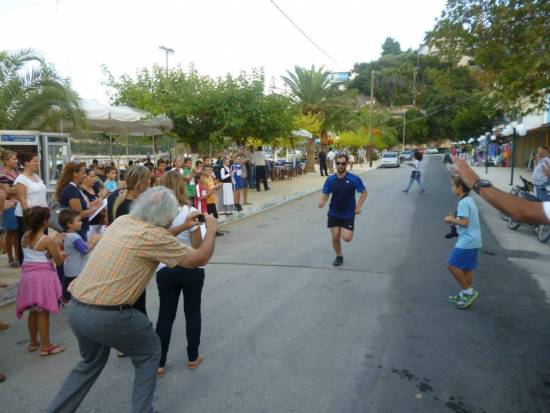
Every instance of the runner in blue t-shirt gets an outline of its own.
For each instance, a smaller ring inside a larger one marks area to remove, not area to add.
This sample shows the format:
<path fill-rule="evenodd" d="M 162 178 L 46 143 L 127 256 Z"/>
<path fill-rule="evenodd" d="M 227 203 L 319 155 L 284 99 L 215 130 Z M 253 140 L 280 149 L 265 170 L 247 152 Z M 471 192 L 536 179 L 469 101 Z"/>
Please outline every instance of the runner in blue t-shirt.
<path fill-rule="evenodd" d="M 329 207 L 327 227 L 331 229 L 333 247 L 336 253 L 336 258 L 333 263 L 334 266 L 339 266 L 343 264 L 343 259 L 341 243 L 341 239 L 347 242 L 351 241 L 353 237 L 355 215 L 361 213 L 361 208 L 367 197 L 367 191 L 361 179 L 357 176 L 346 171 L 348 160 L 347 154 L 338 154 L 335 159 L 336 170 L 336 174 L 329 176 L 326 180 L 322 191 L 323 193 L 319 204 L 319 208 L 323 208 L 327 202 L 331 193 L 332 195 Z M 357 191 L 361 194 L 356 204 L 355 196 Z"/>

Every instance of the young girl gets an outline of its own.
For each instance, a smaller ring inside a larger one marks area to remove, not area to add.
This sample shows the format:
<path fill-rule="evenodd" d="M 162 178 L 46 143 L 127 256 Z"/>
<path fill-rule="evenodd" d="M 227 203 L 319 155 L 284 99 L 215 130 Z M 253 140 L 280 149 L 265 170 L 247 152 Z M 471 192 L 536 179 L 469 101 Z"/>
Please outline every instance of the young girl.
<path fill-rule="evenodd" d="M 418 151 L 415 151 L 412 161 L 408 163 L 413 169 L 411 173 L 410 179 L 407 188 L 402 190 L 403 192 L 408 193 L 412 186 L 416 180 L 420 188 L 420 192 L 424 194 L 425 190 L 421 181 L 420 162 L 422 161 L 423 157 L 422 153 Z"/>
<path fill-rule="evenodd" d="M 18 290 L 16 304 L 16 316 L 20 319 L 25 311 L 29 311 L 28 326 L 30 337 L 29 352 L 34 352 L 40 347 L 40 356 L 49 356 L 63 352 L 66 347 L 52 344 L 49 337 L 49 314 L 59 312 L 62 293 L 58 276 L 52 261 L 52 257 L 56 265 L 62 265 L 63 259 L 60 249 L 62 240 L 43 235 L 47 228 L 51 212 L 46 207 L 34 206 L 28 212 L 26 218 L 27 226 L 30 230 L 25 233 L 21 242 L 23 254 L 23 264 L 21 268 L 21 278 Z M 37 340 L 38 334 L 40 338 L 40 344 Z"/>
<path fill-rule="evenodd" d="M 233 180 L 234 188 L 234 206 L 237 211 L 242 211 L 242 207 L 240 204 L 240 198 L 243 187 L 243 183 L 242 174 L 243 170 L 241 162 L 241 156 L 237 155 L 233 164 L 231 168 L 231 172 Z"/>
<path fill-rule="evenodd" d="M 195 179 L 196 195 L 194 201 L 194 206 L 199 212 L 203 213 L 207 213 L 207 198 L 208 192 L 207 194 L 208 187 L 207 187 L 202 174 L 193 178 Z"/>
<path fill-rule="evenodd" d="M 107 177 L 107 178 L 104 183 L 104 188 L 108 190 L 109 194 L 113 192 L 118 188 L 118 184 L 116 180 L 117 176 L 117 170 L 114 168 L 110 167 L 106 167 L 105 169 L 105 173 Z"/>

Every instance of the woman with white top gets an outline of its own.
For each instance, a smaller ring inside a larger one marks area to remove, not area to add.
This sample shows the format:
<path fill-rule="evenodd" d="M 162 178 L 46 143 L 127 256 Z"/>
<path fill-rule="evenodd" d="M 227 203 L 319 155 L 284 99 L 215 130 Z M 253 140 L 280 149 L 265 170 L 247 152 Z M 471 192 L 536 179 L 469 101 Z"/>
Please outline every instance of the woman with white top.
<path fill-rule="evenodd" d="M 37 173 L 39 169 L 38 157 L 35 153 L 25 152 L 20 152 L 17 156 L 21 166 L 23 167 L 23 172 L 16 177 L 14 184 L 16 189 L 18 202 L 15 211 L 18 223 L 18 231 L 19 243 L 25 232 L 24 219 L 24 212 L 35 206 L 48 207 L 46 186 Z M 21 248 L 19 250 L 19 263 L 23 264 L 23 256 Z"/>
<path fill-rule="evenodd" d="M 407 164 L 413 168 L 411 172 L 409 183 L 406 189 L 401 190 L 407 194 L 416 180 L 420 188 L 420 192 L 424 194 L 425 190 L 422 184 L 421 179 L 420 163 L 424 157 L 420 151 L 415 151 L 412 161 Z"/>
<path fill-rule="evenodd" d="M 165 366 L 171 337 L 172 329 L 176 314 L 180 296 L 183 292 L 186 324 L 187 348 L 188 359 L 187 368 L 196 369 L 204 358 L 198 352 L 200 343 L 201 329 L 201 298 L 205 275 L 204 268 L 189 268 L 179 267 L 169 268 L 161 263 L 158 268 L 156 277 L 159 294 L 159 312 L 156 331 L 161 341 L 161 357 L 158 370 L 158 376 L 165 376 Z M 160 184 L 173 191 L 180 205 L 179 211 L 169 230 L 182 242 L 197 248 L 201 245 L 204 228 L 197 219 L 200 215 L 195 208 L 191 207 L 185 193 L 185 181 L 182 175 L 176 171 L 170 171 L 161 178 Z"/>
<path fill-rule="evenodd" d="M 224 215 L 230 215 L 232 214 L 231 210 L 234 205 L 233 180 L 233 173 L 231 169 L 229 161 L 229 157 L 223 157 L 223 163 L 220 169 L 220 176 L 222 184 L 223 199 L 223 203 Z"/>

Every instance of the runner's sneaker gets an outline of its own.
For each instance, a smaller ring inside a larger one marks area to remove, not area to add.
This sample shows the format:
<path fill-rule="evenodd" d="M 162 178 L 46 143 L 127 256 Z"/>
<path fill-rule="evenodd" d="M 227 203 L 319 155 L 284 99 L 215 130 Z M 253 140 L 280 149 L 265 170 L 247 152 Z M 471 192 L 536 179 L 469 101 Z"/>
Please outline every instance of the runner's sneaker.
<path fill-rule="evenodd" d="M 462 299 L 457 304 L 457 308 L 462 309 L 464 309 L 469 308 L 478 297 L 480 292 L 474 291 L 475 292 L 471 295 L 462 293 L 461 295 Z"/>
<path fill-rule="evenodd" d="M 460 300 L 461 302 L 460 292 L 459 294 L 446 297 L 448 302 L 456 305 Z"/>
<path fill-rule="evenodd" d="M 343 257 L 341 256 L 337 256 L 335 260 L 333 262 L 333 266 L 341 266 L 343 263 Z"/>

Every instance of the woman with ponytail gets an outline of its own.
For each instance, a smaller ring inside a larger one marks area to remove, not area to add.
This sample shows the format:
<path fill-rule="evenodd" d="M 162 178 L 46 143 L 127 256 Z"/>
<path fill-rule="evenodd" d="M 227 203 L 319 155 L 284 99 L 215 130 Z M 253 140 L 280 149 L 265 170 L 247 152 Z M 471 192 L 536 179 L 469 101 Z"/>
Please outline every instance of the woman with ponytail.
<path fill-rule="evenodd" d="M 69 208 L 79 212 L 82 220 L 82 227 L 78 233 L 84 241 L 87 241 L 87 237 L 90 224 L 88 218 L 96 213 L 96 211 L 102 207 L 103 202 L 97 198 L 95 201 L 90 202 L 81 191 L 80 186 L 86 176 L 86 166 L 75 162 L 69 162 L 64 166 L 60 176 L 56 184 L 56 198 L 62 208 Z"/>
<path fill-rule="evenodd" d="M 116 189 L 107 199 L 107 210 L 108 224 L 110 224 L 119 217 L 128 214 L 133 201 L 149 188 L 151 179 L 151 171 L 145 166 L 136 165 L 129 168 L 126 174 L 125 181 L 126 187 L 123 189 Z M 146 306 L 146 291 L 144 290 L 143 294 L 138 298 L 133 307 L 138 310 L 147 315 Z"/>

